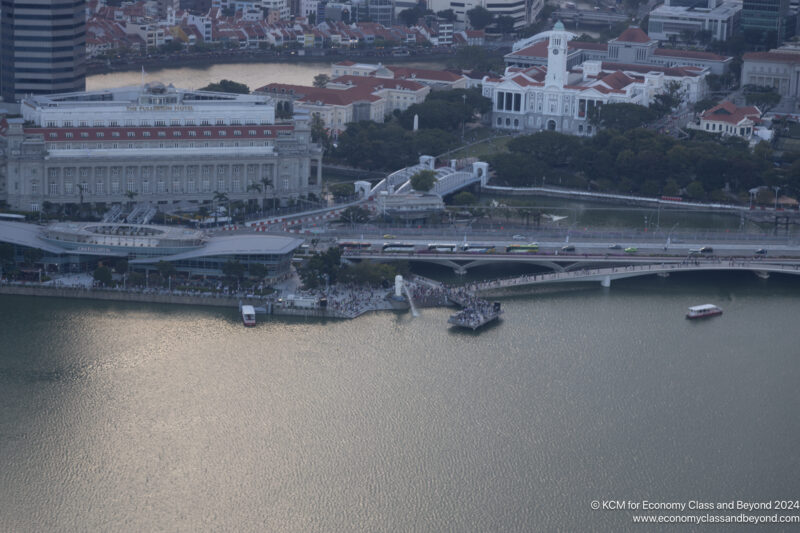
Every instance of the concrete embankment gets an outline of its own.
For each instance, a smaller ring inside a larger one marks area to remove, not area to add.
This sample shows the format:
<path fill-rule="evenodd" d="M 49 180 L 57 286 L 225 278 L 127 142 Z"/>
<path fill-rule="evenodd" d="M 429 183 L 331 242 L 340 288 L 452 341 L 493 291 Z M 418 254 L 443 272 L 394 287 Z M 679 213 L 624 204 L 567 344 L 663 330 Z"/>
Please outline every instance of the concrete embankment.
<path fill-rule="evenodd" d="M 194 306 L 217 307 L 222 307 L 230 309 L 237 309 L 240 302 L 258 307 L 265 307 L 264 299 L 243 298 L 233 296 L 193 295 L 167 293 L 122 291 L 77 287 L 56 287 L 25 285 L 0 285 L 0 294 L 61 298 L 150 303 Z M 271 304 L 268 308 L 271 315 L 325 318 L 350 318 L 337 311 L 332 309 L 319 309 L 285 308 Z"/>

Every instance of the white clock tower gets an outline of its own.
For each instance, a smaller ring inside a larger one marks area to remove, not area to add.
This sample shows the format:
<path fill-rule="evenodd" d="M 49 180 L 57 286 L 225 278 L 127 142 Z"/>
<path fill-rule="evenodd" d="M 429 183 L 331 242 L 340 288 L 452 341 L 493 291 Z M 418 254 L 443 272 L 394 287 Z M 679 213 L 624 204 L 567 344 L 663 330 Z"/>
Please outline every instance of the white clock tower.
<path fill-rule="evenodd" d="M 550 33 L 548 49 L 548 60 L 547 71 L 545 81 L 545 87 L 555 86 L 562 89 L 566 83 L 567 77 L 567 67 L 568 41 L 571 34 L 565 30 L 563 23 L 558 20 Z"/>

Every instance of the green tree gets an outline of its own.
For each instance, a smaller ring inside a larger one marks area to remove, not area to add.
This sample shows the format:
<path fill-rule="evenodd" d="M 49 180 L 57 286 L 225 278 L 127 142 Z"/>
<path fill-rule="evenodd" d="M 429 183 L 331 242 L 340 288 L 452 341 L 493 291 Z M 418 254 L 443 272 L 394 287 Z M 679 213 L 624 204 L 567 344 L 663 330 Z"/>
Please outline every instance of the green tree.
<path fill-rule="evenodd" d="M 591 122 L 596 125 L 604 128 L 617 130 L 622 132 L 641 127 L 657 118 L 657 114 L 652 110 L 648 108 L 637 104 L 623 103 L 616 103 L 614 104 L 606 104 L 596 108 L 593 114 L 589 117 Z"/>
<path fill-rule="evenodd" d="M 354 224 L 364 223 L 368 221 L 370 217 L 370 211 L 360 206 L 351 206 L 342 211 L 340 215 L 340 220 L 343 222 Z"/>
<path fill-rule="evenodd" d="M 166 261 L 161 260 L 155 265 L 158 271 L 162 278 L 166 279 L 176 274 L 177 271 L 173 263 Z"/>
<path fill-rule="evenodd" d="M 248 86 L 244 84 L 225 79 L 224 79 L 217 83 L 212 83 L 200 89 L 204 91 L 223 92 L 241 94 L 249 94 L 250 90 Z"/>
<path fill-rule="evenodd" d="M 691 198 L 697 200 L 702 200 L 705 196 L 705 190 L 700 182 L 694 181 L 687 186 L 686 191 L 687 195 Z"/>
<path fill-rule="evenodd" d="M 267 268 L 264 264 L 260 263 L 250 263 L 248 267 L 248 271 L 250 276 L 259 280 L 263 279 L 267 276 L 268 272 Z"/>
<path fill-rule="evenodd" d="M 673 81 L 666 84 L 664 91 L 654 97 L 654 100 L 650 107 L 659 117 L 664 116 L 670 113 L 682 103 L 684 91 L 680 82 Z"/>
<path fill-rule="evenodd" d="M 36 248 L 28 248 L 24 250 L 23 255 L 25 265 L 32 267 L 37 263 L 40 262 L 43 257 L 43 250 Z"/>
<path fill-rule="evenodd" d="M 764 114 L 779 103 L 781 99 L 780 95 L 774 88 L 764 87 L 755 87 L 745 91 L 745 97 L 747 105 L 753 105 L 759 108 Z"/>
<path fill-rule="evenodd" d="M 436 13 L 437 17 L 447 22 L 452 23 L 456 21 L 457 17 L 453 9 L 447 9 L 445 10 L 439 11 Z"/>
<path fill-rule="evenodd" d="M 337 198 L 344 198 L 349 197 L 355 194 L 355 188 L 353 183 L 336 183 L 328 186 L 328 191 L 332 194 Z"/>
<path fill-rule="evenodd" d="M 330 76 L 321 72 L 314 77 L 312 85 L 318 88 L 325 88 L 327 84 L 330 80 Z"/>
<path fill-rule="evenodd" d="M 487 9 L 481 6 L 477 6 L 467 11 L 467 15 L 472 28 L 478 30 L 486 28 L 493 21 L 493 14 Z"/>
<path fill-rule="evenodd" d="M 463 206 L 476 204 L 477 200 L 476 196 L 468 191 L 464 191 L 454 194 L 451 202 L 455 205 Z"/>
<path fill-rule="evenodd" d="M 515 21 L 513 17 L 507 15 L 503 15 L 496 18 L 495 23 L 499 32 L 504 35 L 509 34 L 514 32 Z"/>
<path fill-rule="evenodd" d="M 229 201 L 229 197 L 225 192 L 215 191 L 214 194 L 213 199 L 216 205 L 214 211 L 214 219 L 215 225 L 217 224 L 219 211 L 221 205 Z"/>
<path fill-rule="evenodd" d="M 313 113 L 311 120 L 311 131 L 312 141 L 321 145 L 326 151 L 330 148 L 331 144 L 330 136 L 327 128 L 319 113 Z"/>
<path fill-rule="evenodd" d="M 473 45 L 458 48 L 455 53 L 450 66 L 456 69 L 471 70 L 476 70 L 481 72 L 502 71 L 504 63 L 502 55 L 495 50 Z M 450 91 L 432 91 L 429 96 L 445 93 Z"/>
<path fill-rule="evenodd" d="M 110 286 L 112 282 L 112 275 L 111 270 L 105 266 L 101 266 L 94 270 L 93 279 L 98 282 L 106 286 Z"/>
<path fill-rule="evenodd" d="M 222 268 L 222 272 L 227 278 L 232 279 L 241 280 L 246 270 L 246 266 L 242 264 L 237 260 L 232 260 L 228 259 L 223 265 Z"/>
<path fill-rule="evenodd" d="M 118 274 L 123 274 L 127 272 L 129 267 L 127 259 L 120 258 L 115 261 L 114 268 L 115 272 L 120 273 Z"/>
<path fill-rule="evenodd" d="M 434 171 L 430 170 L 421 170 L 415 174 L 410 178 L 411 186 L 415 191 L 424 192 L 430 191 L 434 186 L 436 182 L 436 175 Z"/>
<path fill-rule="evenodd" d="M 341 267 L 341 250 L 337 247 L 332 247 L 322 253 L 314 253 L 304 266 L 299 269 L 299 274 L 305 287 L 310 288 L 314 288 L 319 286 L 325 282 L 326 278 L 331 283 L 335 283 L 338 278 L 338 274 Z"/>

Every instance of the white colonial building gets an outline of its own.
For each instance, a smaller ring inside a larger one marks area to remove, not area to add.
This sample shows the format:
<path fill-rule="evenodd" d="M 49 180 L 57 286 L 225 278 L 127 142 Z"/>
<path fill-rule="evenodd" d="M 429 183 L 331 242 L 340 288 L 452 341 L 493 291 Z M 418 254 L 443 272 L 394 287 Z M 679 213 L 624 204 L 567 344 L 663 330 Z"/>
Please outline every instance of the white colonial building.
<path fill-rule="evenodd" d="M 700 118 L 700 123 L 697 129 L 711 133 L 727 136 L 737 136 L 749 140 L 753 137 L 756 127 L 761 124 L 761 112 L 756 106 L 739 107 L 728 100 L 708 110 L 704 111 Z"/>
<path fill-rule="evenodd" d="M 648 106 L 655 95 L 665 90 L 671 82 L 680 82 L 685 100 L 696 101 L 705 95 L 704 78 L 708 71 L 697 67 L 660 67 L 589 60 L 570 68 L 570 53 L 569 41 L 573 34 L 564 30 L 562 22 L 557 22 L 547 39 L 547 66 L 509 67 L 502 79 L 483 78 L 483 95 L 493 100 L 492 125 L 496 128 L 511 129 L 529 132 L 548 130 L 577 135 L 592 135 L 595 131 L 589 120 L 595 108 L 608 103 L 629 103 Z"/>
<path fill-rule="evenodd" d="M 225 193 L 230 200 L 259 201 L 268 197 L 283 201 L 321 192 L 322 150 L 310 141 L 309 116 L 299 115 L 292 121 L 276 122 L 274 100 L 264 95 L 246 95 L 184 90 L 157 83 L 142 86 L 87 92 L 32 96 L 21 101 L 22 118 L 1 118 L 0 123 L 0 198 L 16 209 L 37 211 L 47 202 L 51 204 L 88 203 L 109 205 L 134 200 L 162 204 L 184 201 L 199 203 L 211 201 L 216 193 Z"/>

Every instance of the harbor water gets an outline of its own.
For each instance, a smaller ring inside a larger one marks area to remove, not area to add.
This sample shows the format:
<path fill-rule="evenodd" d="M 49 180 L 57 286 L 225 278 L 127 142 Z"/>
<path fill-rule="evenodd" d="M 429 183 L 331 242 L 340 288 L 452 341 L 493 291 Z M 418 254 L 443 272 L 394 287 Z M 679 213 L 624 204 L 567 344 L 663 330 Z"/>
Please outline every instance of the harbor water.
<path fill-rule="evenodd" d="M 0 531 L 455 531 L 632 531 L 632 511 L 592 511 L 593 500 L 708 501 L 796 499 L 800 491 L 800 416 L 800 351 L 795 333 L 800 280 L 776 275 L 767 281 L 742 273 L 619 280 L 608 290 L 592 284 L 558 287 L 503 300 L 504 318 L 477 333 L 448 327 L 449 309 L 423 309 L 420 314 L 381 312 L 346 321 L 264 318 L 253 328 L 243 328 L 237 310 L 9 296 L 0 299 Z M 721 306 L 723 316 L 701 321 L 685 321 L 686 308 L 705 302 Z"/>

